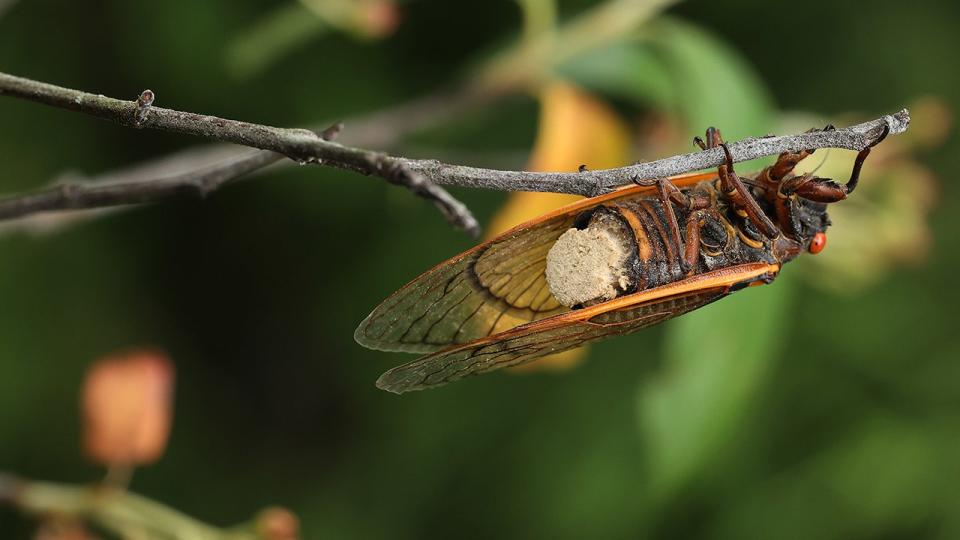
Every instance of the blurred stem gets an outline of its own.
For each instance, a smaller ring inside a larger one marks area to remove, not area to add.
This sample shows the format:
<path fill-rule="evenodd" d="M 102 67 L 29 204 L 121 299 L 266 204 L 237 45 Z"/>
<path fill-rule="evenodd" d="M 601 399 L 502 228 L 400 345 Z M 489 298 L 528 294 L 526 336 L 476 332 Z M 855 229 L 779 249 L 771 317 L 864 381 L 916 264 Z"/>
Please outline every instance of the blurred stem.
<path fill-rule="evenodd" d="M 555 0 L 518 0 L 524 17 L 522 44 L 534 42 L 536 38 L 554 31 L 556 26 L 556 4 Z"/>
<path fill-rule="evenodd" d="M 132 479 L 135 467 L 131 464 L 127 463 L 115 463 L 108 466 L 102 485 L 121 491 L 128 489 Z"/>
<path fill-rule="evenodd" d="M 160 503 L 129 492 L 97 486 L 78 486 L 62 484 L 16 480 L 0 475 L 0 502 L 7 502 L 24 512 L 39 515 L 56 515 L 80 518 L 125 538 L 213 540 L 259 540 L 254 527 L 250 525 L 224 530 L 202 522 Z"/>
<path fill-rule="evenodd" d="M 592 8 L 561 27 L 555 32 L 536 32 L 545 15 L 533 13 L 537 8 L 527 4 L 543 3 L 536 0 L 522 0 L 525 16 L 525 38 L 522 46 L 512 47 L 489 61 L 478 73 L 477 84 L 484 88 L 498 89 L 507 88 L 534 88 L 551 77 L 553 69 L 558 65 L 578 55 L 624 39 L 677 0 L 610 0 Z M 535 23 L 529 19 L 539 19 Z"/>
<path fill-rule="evenodd" d="M 396 6 L 391 0 L 297 0 L 283 5 L 263 16 L 249 29 L 233 40 L 227 51 L 227 65 L 236 77 L 245 78 L 258 74 L 276 60 L 308 42 L 330 31 L 344 33 L 360 39 L 382 38 L 393 31 L 397 22 Z"/>
<path fill-rule="evenodd" d="M 0 16 L 3 16 L 7 10 L 13 6 L 16 2 L 16 0 L 0 0 Z"/>
<path fill-rule="evenodd" d="M 242 35 L 231 43 L 227 51 L 227 67 L 236 77 L 247 78 L 260 72 L 277 58 L 301 46 L 311 39 L 316 38 L 329 28 L 315 13 L 298 1 L 282 5 L 262 18 Z"/>
<path fill-rule="evenodd" d="M 298 0 L 298 2 L 309 10 L 314 16 L 323 20 L 343 30 L 355 30 L 356 18 L 358 8 L 361 8 L 363 4 L 362 0 Z"/>

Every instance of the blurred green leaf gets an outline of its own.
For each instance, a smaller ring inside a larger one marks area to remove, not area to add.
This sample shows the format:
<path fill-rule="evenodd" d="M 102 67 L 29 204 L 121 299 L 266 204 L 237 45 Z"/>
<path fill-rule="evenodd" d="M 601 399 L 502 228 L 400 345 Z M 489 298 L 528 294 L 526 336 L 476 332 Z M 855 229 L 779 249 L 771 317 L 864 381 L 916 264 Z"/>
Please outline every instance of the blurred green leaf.
<path fill-rule="evenodd" d="M 956 443 L 930 425 L 916 426 L 878 414 L 864 425 L 845 435 L 830 448 L 750 488 L 741 498 L 732 500 L 729 510 L 720 520 L 718 536 L 722 538 L 744 538 L 761 529 L 766 537 L 785 539 L 824 538 L 875 538 L 888 536 L 891 532 L 923 528 L 937 509 L 937 501 L 950 500 L 943 495 L 950 491 L 956 468 L 951 457 L 938 449 Z M 918 537 L 908 533 L 903 537 Z"/>
<path fill-rule="evenodd" d="M 774 107 L 769 91 L 762 80 L 736 51 L 710 33 L 694 25 L 667 17 L 659 19 L 649 30 L 650 48 L 661 56 L 663 63 L 671 73 L 677 113 L 686 120 L 688 127 L 699 132 L 711 125 L 720 128 L 728 140 L 761 135 L 771 128 Z"/>
<path fill-rule="evenodd" d="M 516 0 L 522 12 L 524 22 L 523 26 L 524 40 L 530 40 L 534 39 L 539 35 L 545 32 L 550 32 L 555 31 L 557 15 L 557 6 L 555 0 Z"/>
<path fill-rule="evenodd" d="M 776 355 L 778 337 L 786 326 L 783 314 L 789 310 L 791 287 L 788 279 L 781 277 L 775 284 L 755 289 L 748 289 L 669 324 L 664 352 L 665 364 L 659 376 L 643 384 L 639 398 L 639 411 L 643 440 L 646 444 L 652 490 L 656 496 L 667 497 L 710 464 L 713 457 L 726 447 L 757 388 L 761 383 Z"/>
<path fill-rule="evenodd" d="M 615 43 L 608 47 L 596 50 L 577 57 L 559 67 L 558 72 L 562 77 L 570 79 L 592 90 L 612 96 L 632 100 L 644 105 L 650 105 L 666 110 L 672 110 L 676 104 L 674 85 L 669 71 L 660 57 L 647 47 L 636 41 L 624 41 Z"/>
<path fill-rule="evenodd" d="M 643 33 L 575 57 L 560 66 L 559 73 L 589 88 L 618 97 L 635 100 L 639 105 L 655 107 L 683 118 L 689 129 L 699 133 L 709 126 L 721 127 L 728 141 L 764 133 L 772 126 L 773 101 L 764 83 L 737 52 L 711 34 L 693 25 L 668 17 L 662 17 L 646 26 Z"/>

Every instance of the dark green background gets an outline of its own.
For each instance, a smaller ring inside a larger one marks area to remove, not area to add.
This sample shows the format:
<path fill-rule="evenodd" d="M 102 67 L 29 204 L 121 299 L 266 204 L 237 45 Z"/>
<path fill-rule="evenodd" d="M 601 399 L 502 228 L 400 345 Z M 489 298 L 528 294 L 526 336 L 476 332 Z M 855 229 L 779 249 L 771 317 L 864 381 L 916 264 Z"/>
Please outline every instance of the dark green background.
<path fill-rule="evenodd" d="M 305 538 L 543 537 L 894 538 L 957 538 L 960 534 L 960 343 L 957 326 L 958 192 L 951 173 L 960 165 L 953 135 L 941 149 L 920 157 L 942 180 L 931 222 L 935 237 L 930 257 L 920 267 L 902 268 L 854 296 L 835 296 L 793 281 L 785 311 L 750 313 L 738 325 L 776 317 L 775 350 L 758 385 L 730 421 L 690 441 L 693 453 L 703 436 L 708 457 L 671 490 L 651 487 L 648 431 L 638 429 L 643 383 L 664 376 L 663 339 L 670 325 L 598 345 L 584 365 L 563 375 L 490 375 L 433 391 L 396 397 L 372 386 L 378 374 L 408 357 L 365 350 L 352 341 L 354 327 L 382 298 L 427 267 L 471 245 L 467 238 L 444 225 L 433 208 L 378 180 L 315 167 L 281 169 L 200 200 L 186 199 L 135 209 L 45 236 L 7 235 L 0 242 L 0 469 L 33 478 L 85 483 L 102 475 L 79 455 L 78 388 L 86 366 L 104 353 L 150 343 L 168 350 L 178 366 L 176 416 L 168 452 L 158 464 L 137 471 L 132 489 L 212 523 L 226 525 L 245 520 L 264 505 L 283 504 L 301 516 Z M 462 78 L 467 69 L 516 36 L 522 21 L 512 2 L 409 1 L 398 33 L 384 41 L 361 42 L 338 34 L 315 38 L 252 78 L 238 79 L 225 67 L 225 48 L 273 7 L 271 2 L 224 0 L 154 2 L 22 0 L 0 18 L 0 71 L 131 100 L 146 86 L 157 92 L 158 105 L 277 125 L 304 125 L 381 109 Z M 778 109 L 878 115 L 896 110 L 920 95 L 938 95 L 955 108 L 960 104 L 960 74 L 952 62 L 960 43 L 960 5 L 952 2 L 689 2 L 669 11 L 726 43 L 752 70 Z M 202 142 L 171 134 L 128 130 L 84 116 L 4 98 L 0 102 L 0 191 L 35 189 L 68 168 L 94 174 Z M 426 137 L 431 147 L 463 152 L 482 165 L 485 153 L 524 155 L 535 135 L 537 105 L 522 95 L 488 108 L 454 136 Z M 738 87 L 691 76 L 692 96 L 713 95 L 693 117 L 719 123 Z M 485 224 L 506 197 L 501 193 L 455 190 Z M 0 509 L 0 537 L 27 538 L 32 524 L 9 509 Z M 564 18 L 585 9 L 589 1 L 561 2 Z M 712 384 L 738 384 L 735 373 Z M 777 295 L 766 287 L 743 295 Z"/>

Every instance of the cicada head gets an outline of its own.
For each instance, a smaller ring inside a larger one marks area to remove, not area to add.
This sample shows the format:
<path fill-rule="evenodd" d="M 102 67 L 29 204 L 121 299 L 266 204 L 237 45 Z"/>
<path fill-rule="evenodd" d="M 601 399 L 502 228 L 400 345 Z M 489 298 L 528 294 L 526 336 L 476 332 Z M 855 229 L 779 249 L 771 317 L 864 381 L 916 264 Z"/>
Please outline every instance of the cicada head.
<path fill-rule="evenodd" d="M 823 250 L 826 242 L 826 230 L 831 224 L 827 211 L 827 204 L 799 198 L 798 203 L 798 214 L 799 222 L 798 239 L 806 251 L 815 254 Z"/>

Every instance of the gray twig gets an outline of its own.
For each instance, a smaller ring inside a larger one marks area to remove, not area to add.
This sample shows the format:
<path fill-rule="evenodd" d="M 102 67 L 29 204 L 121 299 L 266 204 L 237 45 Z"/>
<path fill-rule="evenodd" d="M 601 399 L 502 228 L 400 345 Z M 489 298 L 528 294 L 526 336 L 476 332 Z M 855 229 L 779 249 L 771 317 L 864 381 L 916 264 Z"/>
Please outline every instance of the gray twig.
<path fill-rule="evenodd" d="M 208 177 L 217 176 L 221 186 L 248 178 L 253 174 L 279 162 L 293 163 L 281 154 L 265 150 L 256 150 L 227 143 L 217 145 L 187 148 L 143 163 L 89 176 L 70 171 L 60 175 L 50 185 L 57 186 L 67 182 L 82 183 L 83 188 L 135 183 L 182 183 L 187 186 L 205 182 Z M 350 129 L 344 136 L 352 145 L 387 147 L 395 145 L 404 135 L 430 128 L 464 111 L 478 107 L 496 99 L 500 94 L 476 91 L 469 85 L 454 90 L 431 93 L 398 105 L 349 119 Z M 42 234 L 106 215 L 123 208 L 122 205 L 95 208 L 29 212 L 0 224 L 0 233 L 15 231 Z M 340 121 L 326 127 L 313 128 L 324 138 L 332 140 L 344 126 Z"/>
<path fill-rule="evenodd" d="M 417 160 L 398 158 L 412 170 L 417 171 L 438 184 L 502 190 L 552 192 L 594 196 L 611 191 L 619 186 L 634 183 L 653 185 L 657 179 L 714 167 L 724 163 L 725 157 L 721 147 L 618 168 L 599 170 L 580 170 L 569 172 L 547 173 L 519 171 L 502 171 L 446 164 L 435 160 Z M 903 133 L 908 127 L 910 119 L 909 112 L 905 108 L 895 114 L 845 128 L 828 131 L 817 131 L 794 135 L 748 138 L 728 145 L 735 163 L 787 152 L 796 152 L 804 149 L 839 148 L 859 151 L 878 139 L 887 125 L 891 134 Z"/>
<path fill-rule="evenodd" d="M 218 141 L 235 143 L 281 154 L 298 162 L 329 165 L 381 177 L 410 189 L 416 194 L 433 202 L 452 224 L 475 236 L 479 234 L 479 227 L 476 220 L 465 206 L 443 189 L 418 175 L 393 158 L 372 151 L 343 146 L 328 140 L 340 131 L 335 124 L 320 134 L 304 129 L 280 128 L 179 111 L 152 106 L 155 94 L 147 89 L 134 101 L 126 101 L 88 93 L 0 73 L 0 95 L 9 95 L 48 105 L 85 113 L 130 127 L 156 129 L 194 135 Z M 184 191 L 198 191 L 205 194 L 232 179 L 277 160 L 270 153 L 257 153 L 233 163 L 231 167 L 212 169 L 207 176 L 192 174 L 150 182 L 88 185 L 66 184 L 32 194 L 17 196 L 0 201 L 0 219 L 9 219 L 41 211 L 100 207 L 149 202 L 169 197 Z"/>
<path fill-rule="evenodd" d="M 128 181 L 91 183 L 77 182 L 67 182 L 34 193 L 14 196 L 0 201 L 0 220 L 13 219 L 41 212 L 58 210 L 99 208 L 153 202 L 192 192 L 204 196 L 231 181 L 283 158 L 281 154 L 262 151 L 252 151 L 223 165 L 212 166 L 205 170 L 193 171 L 147 181 Z"/>
<path fill-rule="evenodd" d="M 319 135 L 310 130 L 273 127 L 184 112 L 141 104 L 143 96 L 136 102 L 124 101 L 55 86 L 0 73 L 0 94 L 7 94 L 112 120 L 122 125 L 178 132 L 268 150 L 238 160 L 229 167 L 211 169 L 208 176 L 193 173 L 147 182 L 61 186 L 33 194 L 13 197 L 0 202 L 0 219 L 8 219 L 42 211 L 75 208 L 88 208 L 147 202 L 175 195 L 186 190 L 206 193 L 243 174 L 277 160 L 282 155 L 302 163 L 315 163 L 382 177 L 434 202 L 451 222 L 468 231 L 479 231 L 476 221 L 463 205 L 436 184 L 514 191 L 542 191 L 595 196 L 629 183 L 652 184 L 656 179 L 718 166 L 724 162 L 723 150 L 717 148 L 614 169 L 548 173 L 496 170 L 448 164 L 435 160 L 409 159 L 336 143 L 331 140 L 339 130 L 333 126 Z M 909 112 L 905 109 L 895 114 L 846 128 L 776 137 L 749 138 L 728 145 L 735 162 L 739 162 L 784 152 L 828 147 L 861 150 L 876 140 L 887 125 L 891 134 L 903 133 L 909 125 Z"/>

